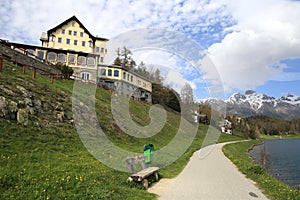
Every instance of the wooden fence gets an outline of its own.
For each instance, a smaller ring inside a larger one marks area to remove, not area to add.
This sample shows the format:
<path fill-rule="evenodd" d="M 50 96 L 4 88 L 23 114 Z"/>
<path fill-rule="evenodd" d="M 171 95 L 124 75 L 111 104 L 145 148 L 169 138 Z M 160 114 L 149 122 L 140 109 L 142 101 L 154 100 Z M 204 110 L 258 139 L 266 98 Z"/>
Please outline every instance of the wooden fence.
<path fill-rule="evenodd" d="M 37 73 L 41 74 L 41 75 L 50 77 L 51 84 L 52 82 L 53 84 L 54 80 L 64 79 L 69 79 L 71 75 L 62 74 L 60 70 L 56 69 L 54 65 L 47 61 L 37 57 L 29 52 L 27 50 L 18 48 L 12 49 L 10 45 L 5 41 L 0 39 L 0 73 L 3 69 L 4 65 L 4 60 L 15 64 L 22 67 L 22 73 L 25 74 L 27 69 L 33 71 L 33 78 L 35 78 Z M 28 64 L 32 63 L 36 65 Z M 38 65 L 40 66 L 35 66 Z"/>

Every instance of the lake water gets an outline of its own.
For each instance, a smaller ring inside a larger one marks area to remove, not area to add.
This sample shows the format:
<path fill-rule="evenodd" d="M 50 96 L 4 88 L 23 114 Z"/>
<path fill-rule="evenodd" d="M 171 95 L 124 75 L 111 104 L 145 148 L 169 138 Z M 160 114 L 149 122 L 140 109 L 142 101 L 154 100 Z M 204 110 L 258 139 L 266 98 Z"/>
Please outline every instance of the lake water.
<path fill-rule="evenodd" d="M 293 187 L 300 188 L 300 139 L 279 139 L 277 140 L 265 140 L 263 145 L 254 146 L 254 148 L 249 152 L 250 156 L 254 159 L 256 163 L 264 165 L 269 173 L 281 181 Z"/>

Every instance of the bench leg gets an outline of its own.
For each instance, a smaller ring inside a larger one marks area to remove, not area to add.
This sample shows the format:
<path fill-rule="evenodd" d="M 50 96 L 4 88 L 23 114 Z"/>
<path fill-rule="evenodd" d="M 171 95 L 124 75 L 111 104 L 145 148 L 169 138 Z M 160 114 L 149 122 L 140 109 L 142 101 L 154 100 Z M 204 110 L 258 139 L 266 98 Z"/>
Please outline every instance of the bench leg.
<path fill-rule="evenodd" d="M 143 183 L 144 188 L 147 190 L 149 186 L 149 183 L 147 179 L 143 179 L 142 183 Z"/>
<path fill-rule="evenodd" d="M 128 177 L 127 182 L 132 182 L 133 180 L 133 178 L 132 177 Z"/>
<path fill-rule="evenodd" d="M 157 182 L 159 179 L 158 172 L 156 172 L 154 173 L 155 179 Z"/>

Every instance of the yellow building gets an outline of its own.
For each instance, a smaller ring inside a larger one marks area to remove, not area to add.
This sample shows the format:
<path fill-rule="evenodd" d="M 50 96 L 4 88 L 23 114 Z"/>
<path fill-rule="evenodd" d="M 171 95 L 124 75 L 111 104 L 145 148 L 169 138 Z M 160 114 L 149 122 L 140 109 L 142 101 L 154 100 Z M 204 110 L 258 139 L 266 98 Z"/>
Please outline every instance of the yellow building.
<path fill-rule="evenodd" d="M 109 66 L 105 64 L 105 59 L 107 51 L 106 46 L 107 39 L 92 35 L 78 19 L 74 15 L 72 17 L 68 19 L 46 32 L 43 32 L 40 38 L 43 46 L 39 46 L 24 44 L 10 42 L 11 48 L 16 49 L 22 49 L 26 54 L 34 56 L 41 60 L 45 60 L 54 64 L 59 62 L 73 68 L 74 72 L 73 76 L 77 79 L 91 81 L 109 88 L 122 95 L 139 100 L 144 100 L 151 103 L 152 82 L 131 70 L 129 70 L 120 66 Z"/>
<path fill-rule="evenodd" d="M 108 39 L 93 36 L 77 18 L 73 16 L 55 27 L 47 31 L 42 33 L 40 40 L 42 41 L 42 46 L 55 49 L 70 50 L 100 55 L 100 63 L 105 63 L 104 58 L 105 60 L 105 55 L 107 51 L 106 47 L 106 43 Z"/>
<path fill-rule="evenodd" d="M 105 56 L 107 52 L 106 45 L 108 39 L 95 36 L 92 35 L 85 27 L 76 17 L 77 16 L 73 16 L 66 20 L 55 27 L 51 29 L 46 32 L 43 32 L 40 39 L 43 47 L 55 50 L 63 50 L 68 52 L 66 53 L 58 53 L 54 51 L 49 50 L 48 52 L 44 52 L 48 55 L 44 58 L 53 63 L 60 62 L 66 63 L 68 66 L 73 67 L 76 76 L 79 78 L 91 80 L 97 80 L 96 73 L 98 63 L 99 64 L 105 64 Z"/>
<path fill-rule="evenodd" d="M 124 68 L 120 66 L 110 65 L 98 65 L 98 84 L 111 89 L 117 93 L 124 96 L 138 100 L 143 100 L 149 102 L 151 102 L 152 85 L 151 81 L 131 70 Z"/>

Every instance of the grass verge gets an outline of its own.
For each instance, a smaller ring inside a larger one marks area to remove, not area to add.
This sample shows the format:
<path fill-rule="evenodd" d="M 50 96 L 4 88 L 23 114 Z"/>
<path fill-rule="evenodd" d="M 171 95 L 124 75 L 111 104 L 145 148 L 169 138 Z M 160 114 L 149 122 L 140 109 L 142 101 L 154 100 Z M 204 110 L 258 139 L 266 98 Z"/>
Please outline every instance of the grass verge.
<path fill-rule="evenodd" d="M 14 92 L 18 91 L 17 86 L 21 85 L 33 94 L 34 98 L 41 99 L 43 104 L 48 106 L 44 109 L 42 114 L 38 114 L 30 119 L 29 125 L 25 127 L 12 120 L 0 118 L 0 199 L 154 199 L 158 196 L 146 192 L 140 184 L 126 182 L 129 173 L 116 171 L 104 165 L 93 157 L 83 145 L 76 131 L 75 127 L 67 122 L 57 122 L 53 115 L 53 111 L 50 105 L 57 101 L 61 102 L 68 117 L 72 116 L 71 96 L 74 82 L 70 80 L 55 81 L 52 85 L 49 78 L 38 75 L 34 80 L 31 71 L 27 70 L 23 75 L 20 68 L 5 62 L 5 66 L 0 74 L 0 85 Z M 153 143 L 156 149 L 163 148 L 177 133 L 180 116 L 177 112 L 167 112 L 167 122 L 162 131 L 150 138 L 145 139 L 132 137 L 122 132 L 114 125 L 110 107 L 111 93 L 99 87 L 95 95 L 96 112 L 100 124 L 107 136 L 113 143 L 122 148 L 141 153 L 146 143 Z M 193 153 L 201 147 L 208 126 L 200 125 L 196 136 L 190 147 L 177 161 L 160 171 L 162 177 L 171 178 L 177 176 L 182 170 Z M 130 101 L 130 112 L 132 117 L 138 124 L 145 125 L 151 122 L 147 114 L 151 106 L 138 102 Z M 222 134 L 219 141 L 227 141 L 243 139 Z M 49 124 L 44 124 L 44 120 L 48 120 Z"/>
<path fill-rule="evenodd" d="M 262 166 L 255 164 L 251 158 L 248 154 L 248 150 L 254 145 L 261 143 L 255 140 L 250 141 L 244 142 L 225 145 L 223 149 L 224 154 L 237 166 L 239 170 L 249 178 L 254 181 L 257 185 L 263 192 L 269 198 L 273 200 L 294 199 L 300 199 L 300 192 L 279 181 L 270 175 Z"/>

